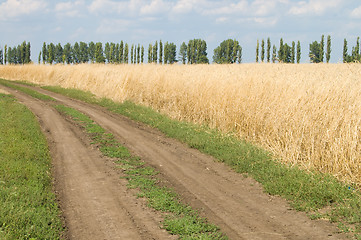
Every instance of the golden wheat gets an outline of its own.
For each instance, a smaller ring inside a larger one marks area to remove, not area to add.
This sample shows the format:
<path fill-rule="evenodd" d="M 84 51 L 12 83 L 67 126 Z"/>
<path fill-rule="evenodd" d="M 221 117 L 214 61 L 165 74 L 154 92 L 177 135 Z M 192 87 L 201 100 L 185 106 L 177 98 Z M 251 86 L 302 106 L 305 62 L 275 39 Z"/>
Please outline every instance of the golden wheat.
<path fill-rule="evenodd" d="M 91 65 L 87 64 L 73 66 L 58 65 L 54 66 L 34 65 L 0 67 L 0 76 L 7 79 L 22 80 L 48 85 L 56 85 L 90 91 L 100 97 L 107 97 L 117 101 L 131 100 L 136 103 L 149 106 L 174 118 L 205 124 L 218 128 L 225 132 L 236 132 L 238 136 L 264 146 L 286 163 L 333 174 L 341 180 L 361 183 L 361 147 L 360 140 L 361 118 L 361 64 L 304 64 L 298 65 L 276 64 L 207 65 L 177 65 L 165 66 L 149 64 L 145 65 Z"/>

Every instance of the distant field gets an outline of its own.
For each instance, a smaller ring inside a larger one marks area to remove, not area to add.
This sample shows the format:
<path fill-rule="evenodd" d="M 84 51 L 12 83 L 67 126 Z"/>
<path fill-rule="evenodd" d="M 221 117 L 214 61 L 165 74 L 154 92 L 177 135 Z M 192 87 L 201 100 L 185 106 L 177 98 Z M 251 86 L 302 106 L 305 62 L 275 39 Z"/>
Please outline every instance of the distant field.
<path fill-rule="evenodd" d="M 361 116 L 361 64 L 304 64 L 298 65 L 276 64 L 207 65 L 172 65 L 168 66 L 154 65 L 87 65 L 66 66 L 60 65 L 53 66 L 33 65 L 0 67 L 0 77 L 15 80 L 25 80 L 36 83 L 88 90 L 100 97 L 107 97 L 117 101 L 131 100 L 136 103 L 147 105 L 169 115 L 173 118 L 207 124 L 223 131 L 236 133 L 239 137 L 248 139 L 270 150 L 284 162 L 308 169 L 315 169 L 333 174 L 341 180 L 359 183 L 361 179 L 361 146 L 360 142 Z"/>

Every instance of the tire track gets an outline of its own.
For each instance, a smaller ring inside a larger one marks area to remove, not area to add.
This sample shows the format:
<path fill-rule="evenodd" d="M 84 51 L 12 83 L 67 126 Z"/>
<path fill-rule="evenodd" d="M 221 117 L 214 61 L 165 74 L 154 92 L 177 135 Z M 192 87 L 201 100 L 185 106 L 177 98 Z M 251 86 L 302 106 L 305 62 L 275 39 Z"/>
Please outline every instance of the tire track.
<path fill-rule="evenodd" d="M 46 135 L 49 143 L 53 162 L 53 175 L 55 179 L 55 188 L 68 230 L 66 235 L 70 239 L 172 239 L 176 238 L 160 228 L 161 216 L 151 210 L 126 187 L 127 182 L 120 179 L 120 173 L 114 169 L 113 161 L 102 157 L 100 153 L 89 144 L 87 138 L 78 127 L 74 126 L 67 121 L 54 109 L 47 104 L 12 89 L 2 87 L 15 96 L 18 100 L 29 108 L 38 118 L 42 128 Z"/>
<path fill-rule="evenodd" d="M 166 180 L 180 193 L 186 202 L 199 209 L 211 221 L 216 224 L 232 239 L 343 239 L 347 237 L 337 233 L 337 227 L 324 220 L 311 220 L 303 213 L 292 210 L 285 200 L 265 194 L 259 184 L 250 178 L 244 178 L 231 170 L 223 164 L 217 162 L 212 158 L 185 146 L 177 141 L 166 137 L 158 131 L 132 121 L 124 117 L 110 113 L 102 108 L 77 101 L 42 89 L 34 88 L 40 92 L 48 95 L 63 103 L 88 115 L 101 126 L 111 132 L 138 156 L 158 169 Z"/>

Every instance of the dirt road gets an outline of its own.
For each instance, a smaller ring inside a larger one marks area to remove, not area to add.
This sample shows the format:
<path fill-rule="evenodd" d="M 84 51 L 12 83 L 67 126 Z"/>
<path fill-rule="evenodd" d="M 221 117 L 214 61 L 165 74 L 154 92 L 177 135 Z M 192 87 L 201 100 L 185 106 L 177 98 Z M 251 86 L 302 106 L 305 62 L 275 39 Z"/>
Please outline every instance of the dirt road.
<path fill-rule="evenodd" d="M 213 159 L 172 139 L 166 137 L 158 131 L 132 121 L 124 117 L 110 113 L 102 108 L 83 103 L 45 90 L 35 88 L 40 92 L 51 96 L 63 104 L 74 108 L 88 115 L 97 123 L 112 133 L 135 154 L 159 170 L 165 181 L 177 191 L 185 202 L 200 210 L 201 214 L 217 225 L 232 239 L 342 239 L 346 237 L 338 234 L 335 226 L 324 220 L 310 221 L 306 214 L 291 210 L 285 200 L 263 193 L 261 186 L 250 178 L 245 178 Z M 160 215 L 148 209 L 127 190 L 124 181 L 119 179 L 119 174 L 112 167 L 111 161 L 101 157 L 88 143 L 80 131 L 65 120 L 53 109 L 40 101 L 6 88 L 36 114 L 50 142 L 54 164 L 56 187 L 69 231 L 69 238 L 74 239 L 165 239 L 174 238 L 159 228 Z"/>

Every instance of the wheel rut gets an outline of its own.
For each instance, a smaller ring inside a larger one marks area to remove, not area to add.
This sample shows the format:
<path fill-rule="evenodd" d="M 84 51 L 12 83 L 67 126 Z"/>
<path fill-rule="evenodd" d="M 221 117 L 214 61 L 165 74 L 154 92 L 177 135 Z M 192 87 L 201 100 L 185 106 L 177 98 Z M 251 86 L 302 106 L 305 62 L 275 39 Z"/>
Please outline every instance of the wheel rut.
<path fill-rule="evenodd" d="M 263 192 L 262 186 L 250 178 L 246 178 L 234 172 L 230 168 L 210 157 L 175 140 L 166 137 L 158 131 L 142 124 L 134 122 L 125 117 L 111 113 L 101 107 L 95 106 L 65 97 L 61 95 L 37 88 L 32 88 L 44 94 L 51 96 L 61 103 L 76 109 L 90 116 L 95 122 L 112 133 L 127 147 L 135 154 L 139 156 L 146 162 L 160 171 L 161 175 L 168 184 L 175 188 L 185 202 L 200 210 L 201 214 L 220 227 L 230 239 L 343 239 L 347 236 L 337 233 L 337 228 L 326 220 L 310 220 L 305 213 L 292 210 L 286 201 L 278 197 L 271 196 Z M 110 176 L 101 175 L 90 179 L 83 179 L 85 186 L 77 190 L 81 193 L 87 194 L 87 185 L 91 185 L 95 182 L 99 183 Z M 65 145 L 71 140 L 60 139 L 65 143 L 55 142 L 53 152 L 59 151 L 59 145 L 66 149 Z M 125 214 L 121 212 L 113 214 L 109 221 L 122 218 Z M 88 196 L 96 204 L 100 197 L 95 191 L 94 195 Z M 73 191 L 72 189 L 79 181 L 69 184 L 68 191 Z M 20 94 L 19 99 L 28 102 L 28 98 Z M 114 202 L 113 209 L 117 203 L 121 207 L 123 203 L 119 200 Z M 127 239 L 139 239 L 143 236 L 135 236 Z M 88 160 L 83 159 L 78 161 L 86 161 L 86 165 L 90 164 Z M 70 133 L 68 129 L 58 130 Z M 116 191 L 112 188 L 108 188 L 110 192 Z M 45 120 L 49 117 L 38 117 Z M 65 164 L 73 165 L 71 161 Z M 55 124 L 50 120 L 50 125 Z M 76 170 L 73 174 L 80 173 Z M 82 171 L 87 172 L 86 167 Z M 63 181 L 62 177 L 57 181 Z M 101 214 L 99 212 L 91 215 Z M 98 168 L 95 163 L 94 168 Z"/>
<path fill-rule="evenodd" d="M 6 88 L 6 90 L 15 96 L 18 100 L 29 108 L 37 117 L 48 140 L 53 162 L 53 171 L 55 189 L 65 221 L 67 229 L 66 235 L 68 239 L 165 239 L 176 239 L 160 227 L 161 216 L 150 209 L 126 187 L 127 181 L 120 178 L 120 173 L 114 167 L 112 160 L 102 157 L 99 151 L 92 147 L 85 136 L 79 128 L 71 124 L 54 109 L 47 104 L 16 91 Z"/>

